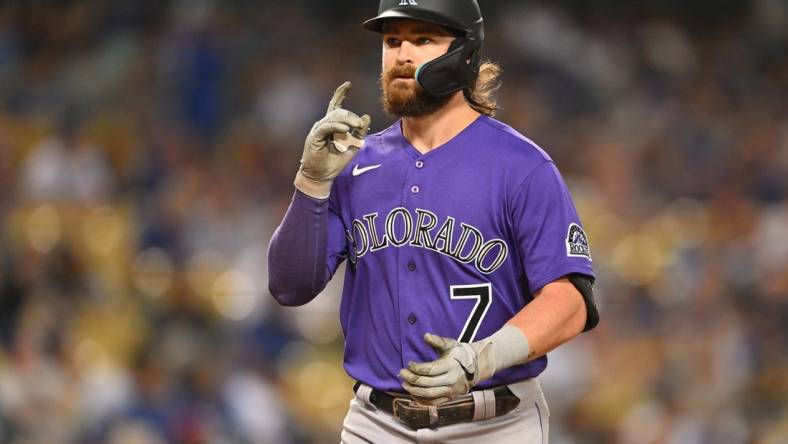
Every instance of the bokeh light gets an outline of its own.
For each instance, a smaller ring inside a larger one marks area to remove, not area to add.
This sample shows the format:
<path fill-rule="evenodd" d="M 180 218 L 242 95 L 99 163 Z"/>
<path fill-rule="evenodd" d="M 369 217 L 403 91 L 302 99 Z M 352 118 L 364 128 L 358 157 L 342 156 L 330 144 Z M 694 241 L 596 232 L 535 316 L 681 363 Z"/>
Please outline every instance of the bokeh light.
<path fill-rule="evenodd" d="M 27 238 L 31 246 L 37 251 L 41 253 L 47 253 L 53 249 L 61 239 L 62 231 L 60 218 L 56 209 L 50 205 L 43 205 L 33 210 L 28 217 L 25 226 Z"/>
<path fill-rule="evenodd" d="M 154 247 L 140 252 L 135 261 L 133 272 L 133 279 L 135 286 L 140 293 L 151 298 L 158 298 L 164 295 L 171 287 L 173 282 L 174 266 L 173 262 L 165 251 L 159 248 Z"/>
<path fill-rule="evenodd" d="M 85 242 L 92 252 L 99 256 L 106 256 L 112 253 L 113 250 L 119 247 L 124 239 L 125 231 L 124 222 L 112 207 L 99 207 L 92 211 L 88 217 L 84 220 L 82 227 L 82 234 Z"/>
<path fill-rule="evenodd" d="M 247 274 L 237 270 L 229 270 L 218 277 L 212 287 L 211 294 L 211 298 L 215 307 L 221 314 L 229 319 L 237 321 L 242 320 L 248 316 L 255 307 L 255 303 L 258 293 L 253 281 Z"/>

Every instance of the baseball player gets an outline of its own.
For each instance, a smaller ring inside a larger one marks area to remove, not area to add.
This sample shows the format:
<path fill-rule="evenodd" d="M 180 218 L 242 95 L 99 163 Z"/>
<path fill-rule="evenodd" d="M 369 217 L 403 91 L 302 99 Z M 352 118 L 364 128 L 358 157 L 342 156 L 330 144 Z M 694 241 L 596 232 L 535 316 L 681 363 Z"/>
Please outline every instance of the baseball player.
<path fill-rule="evenodd" d="M 475 443 L 480 437 L 491 442 L 547 443 L 549 413 L 537 377 L 547 366 L 546 353 L 599 322 L 592 291 L 594 277 L 587 239 L 566 186 L 550 157 L 526 137 L 492 117 L 496 107 L 492 96 L 499 69 L 479 58 L 484 38 L 482 15 L 476 0 L 381 0 L 379 15 L 365 22 L 363 27 L 382 34 L 382 102 L 387 113 L 399 118 L 390 128 L 367 137 L 370 119 L 341 108 L 351 84 L 342 84 L 331 99 L 326 116 L 315 124 L 306 139 L 292 202 L 269 247 L 269 289 L 279 303 L 290 306 L 306 304 L 324 288 L 341 262 L 348 260 L 341 305 L 341 322 L 346 342 L 344 368 L 357 383 L 341 436 L 342 443 Z"/>

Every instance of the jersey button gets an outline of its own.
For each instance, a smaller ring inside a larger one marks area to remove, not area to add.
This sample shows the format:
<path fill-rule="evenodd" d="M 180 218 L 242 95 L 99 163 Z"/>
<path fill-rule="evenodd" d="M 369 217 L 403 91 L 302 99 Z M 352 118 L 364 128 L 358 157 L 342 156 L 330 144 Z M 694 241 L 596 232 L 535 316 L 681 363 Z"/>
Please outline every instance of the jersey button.
<path fill-rule="evenodd" d="M 417 160 L 415 164 L 416 168 L 420 168 L 419 169 L 423 168 L 424 164 L 424 162 L 420 160 Z"/>
<path fill-rule="evenodd" d="M 411 188 L 411 192 L 414 194 L 416 194 L 420 192 L 420 187 L 417 185 L 413 185 Z"/>
<path fill-rule="evenodd" d="M 416 264 L 412 261 L 407 264 L 407 268 L 411 271 L 415 271 L 416 269 Z"/>
<path fill-rule="evenodd" d="M 413 315 L 412 312 L 408 317 L 408 322 L 412 325 L 416 323 L 417 322 L 417 318 L 414 313 Z"/>

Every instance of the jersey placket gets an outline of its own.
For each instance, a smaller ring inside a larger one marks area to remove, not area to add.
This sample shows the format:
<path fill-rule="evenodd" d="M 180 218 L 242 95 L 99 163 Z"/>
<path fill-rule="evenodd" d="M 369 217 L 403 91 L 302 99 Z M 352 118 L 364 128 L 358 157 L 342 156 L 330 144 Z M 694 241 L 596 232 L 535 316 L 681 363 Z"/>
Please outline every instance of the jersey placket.
<path fill-rule="evenodd" d="M 403 365 L 422 360 L 416 353 L 418 346 L 413 346 L 421 343 L 422 330 L 419 326 L 419 315 L 423 310 L 419 303 L 419 282 L 423 277 L 420 262 L 420 249 L 409 245 L 398 250 L 398 284 L 400 305 L 401 339 Z M 424 188 L 425 168 L 425 161 L 420 157 L 414 160 L 410 157 L 411 164 L 406 171 L 402 201 L 402 206 L 410 210 L 413 215 L 414 210 L 421 207 L 420 203 L 423 202 L 423 193 L 429 190 Z M 417 220 L 413 220 L 414 225 L 419 222 Z"/>

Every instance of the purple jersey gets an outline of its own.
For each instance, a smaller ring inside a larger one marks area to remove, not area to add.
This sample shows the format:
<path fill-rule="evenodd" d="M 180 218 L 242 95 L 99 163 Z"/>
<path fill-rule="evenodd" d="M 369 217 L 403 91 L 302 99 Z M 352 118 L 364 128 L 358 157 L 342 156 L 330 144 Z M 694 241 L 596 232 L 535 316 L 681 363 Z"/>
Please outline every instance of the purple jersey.
<path fill-rule="evenodd" d="M 403 136 L 399 121 L 384 131 L 366 138 L 365 146 L 334 182 L 328 208 L 327 266 L 329 275 L 347 258 L 348 262 L 341 305 L 341 323 L 346 338 L 345 367 L 350 376 L 382 390 L 402 391 L 397 373 L 410 362 L 427 362 L 437 357 L 423 339 L 425 331 L 469 342 L 490 336 L 532 300 L 532 294 L 547 284 L 572 272 L 593 276 L 588 243 L 569 193 L 555 165 L 543 150 L 508 126 L 483 115 L 447 143 L 422 155 Z M 479 385 L 483 388 L 515 382 L 538 375 L 546 366 L 546 356 L 523 365 L 505 370 Z"/>

